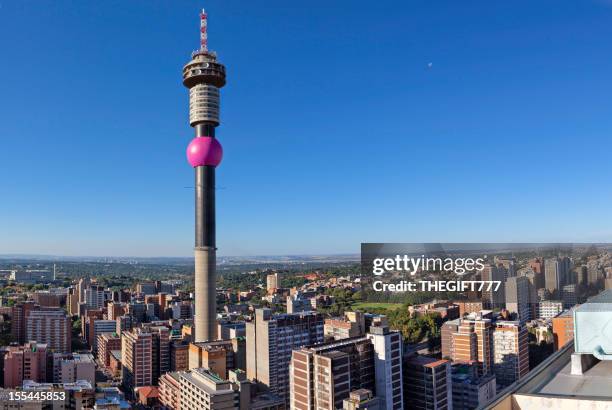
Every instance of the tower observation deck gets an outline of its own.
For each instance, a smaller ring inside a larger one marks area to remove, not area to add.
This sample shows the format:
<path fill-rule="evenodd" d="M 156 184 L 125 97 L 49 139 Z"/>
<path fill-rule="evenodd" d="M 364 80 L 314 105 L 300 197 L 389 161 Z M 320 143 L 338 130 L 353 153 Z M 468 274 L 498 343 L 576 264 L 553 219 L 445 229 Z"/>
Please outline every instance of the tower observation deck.
<path fill-rule="evenodd" d="M 215 53 L 208 50 L 207 15 L 203 9 L 200 15 L 200 48 L 192 53 L 192 59 L 183 68 L 183 83 L 189 90 L 189 121 L 195 132 L 195 136 L 187 148 L 187 160 L 195 170 L 195 276 L 195 342 L 203 342 L 215 339 L 216 335 L 216 239 L 215 216 L 215 168 L 220 164 L 222 157 L 222 148 L 215 135 L 215 129 L 220 123 L 220 90 L 226 83 L 225 67 L 218 61 Z"/>

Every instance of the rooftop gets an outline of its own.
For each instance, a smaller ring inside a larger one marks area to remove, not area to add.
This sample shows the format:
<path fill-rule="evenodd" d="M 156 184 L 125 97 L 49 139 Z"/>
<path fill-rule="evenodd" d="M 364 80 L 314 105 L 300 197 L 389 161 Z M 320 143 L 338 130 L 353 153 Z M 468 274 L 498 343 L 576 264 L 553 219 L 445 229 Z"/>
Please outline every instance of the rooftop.
<path fill-rule="evenodd" d="M 569 363 L 536 393 L 576 397 L 580 396 L 587 397 L 604 397 L 608 400 L 612 400 L 611 394 L 612 384 L 612 361 L 601 361 L 594 366 L 581 376 L 571 375 L 571 364 Z"/>

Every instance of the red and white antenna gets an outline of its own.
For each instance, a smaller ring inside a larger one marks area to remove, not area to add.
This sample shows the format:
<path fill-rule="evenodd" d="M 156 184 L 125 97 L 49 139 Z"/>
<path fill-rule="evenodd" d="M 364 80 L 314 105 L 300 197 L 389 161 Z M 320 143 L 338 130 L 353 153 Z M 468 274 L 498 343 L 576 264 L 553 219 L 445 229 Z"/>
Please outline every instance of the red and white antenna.
<path fill-rule="evenodd" d="M 200 46 L 200 50 L 204 52 L 208 52 L 208 47 L 207 40 L 208 42 L 207 29 L 207 15 L 204 9 L 203 8 L 200 15 L 201 21 L 201 25 Z"/>

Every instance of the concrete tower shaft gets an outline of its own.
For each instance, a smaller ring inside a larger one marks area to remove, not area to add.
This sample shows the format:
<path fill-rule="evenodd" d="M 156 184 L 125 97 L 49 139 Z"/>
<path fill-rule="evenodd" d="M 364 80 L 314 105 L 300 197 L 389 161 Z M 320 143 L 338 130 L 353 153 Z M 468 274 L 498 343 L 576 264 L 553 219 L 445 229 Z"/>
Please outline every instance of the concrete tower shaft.
<path fill-rule="evenodd" d="M 189 121 L 195 132 L 195 137 L 188 146 L 187 153 L 188 161 L 195 170 L 195 317 L 195 342 L 201 342 L 216 339 L 216 226 L 215 203 L 215 168 L 221 162 L 222 148 L 215 136 L 215 129 L 220 123 L 220 94 L 219 89 L 225 85 L 225 67 L 217 61 L 216 54 L 208 50 L 207 23 L 207 16 L 204 9 L 200 15 L 201 23 L 200 49 L 192 54 L 192 60 L 183 67 L 183 83 L 189 90 Z"/>

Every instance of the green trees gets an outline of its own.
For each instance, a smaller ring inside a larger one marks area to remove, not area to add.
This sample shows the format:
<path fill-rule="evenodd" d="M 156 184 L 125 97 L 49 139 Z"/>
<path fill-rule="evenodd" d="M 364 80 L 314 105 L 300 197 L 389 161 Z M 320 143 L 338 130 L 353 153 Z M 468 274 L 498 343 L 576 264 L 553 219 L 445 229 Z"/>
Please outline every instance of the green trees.
<path fill-rule="evenodd" d="M 439 344 L 440 332 L 442 321 L 439 315 L 435 314 L 428 314 L 412 317 L 408 311 L 408 305 L 404 305 L 401 309 L 391 310 L 386 313 L 390 327 L 401 331 L 404 339 L 408 343 L 418 343 L 427 340 L 434 345 Z"/>

